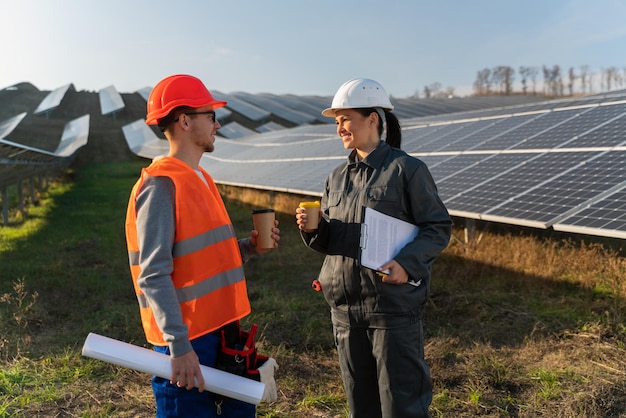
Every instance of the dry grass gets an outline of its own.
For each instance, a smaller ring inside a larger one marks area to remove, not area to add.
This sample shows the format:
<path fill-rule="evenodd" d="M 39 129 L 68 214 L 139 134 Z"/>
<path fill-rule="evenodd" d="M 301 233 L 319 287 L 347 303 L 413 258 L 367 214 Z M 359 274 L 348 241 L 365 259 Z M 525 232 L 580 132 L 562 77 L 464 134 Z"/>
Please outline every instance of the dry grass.
<path fill-rule="evenodd" d="M 431 410 L 434 417 L 626 417 L 626 377 L 624 313 L 626 264 L 614 242 L 593 242 L 516 230 L 485 233 L 480 242 L 465 246 L 453 241 L 435 264 L 430 298 L 425 311 L 426 355 L 434 378 L 435 392 Z M 124 253 L 123 218 L 128 191 L 138 172 L 138 164 L 85 168 L 74 186 L 32 208 L 18 226 L 0 230 L 0 277 L 3 371 L 0 375 L 0 416 L 107 417 L 149 417 L 155 414 L 148 376 L 79 356 L 86 333 L 95 332 L 140 345 L 144 344 Z M 250 207 L 282 204 L 285 209 L 277 214 L 283 231 L 279 250 L 253 260 L 246 267 L 253 313 L 246 321 L 261 324 L 259 344 L 261 351 L 276 358 L 280 366 L 277 376 L 279 400 L 259 406 L 259 416 L 289 418 L 348 416 L 326 306 L 321 295 L 312 291 L 309 284 L 316 276 L 323 258 L 302 246 L 291 210 L 303 197 L 274 195 L 258 196 L 226 191 L 232 199 L 253 199 L 245 205 L 229 200 L 228 207 L 239 235 L 246 235 L 251 227 Z M 8 233 L 21 227 L 30 230 L 22 239 Z"/>
<path fill-rule="evenodd" d="M 486 234 L 478 245 L 463 246 L 453 242 L 437 263 L 430 305 L 426 315 L 426 328 L 431 334 L 426 351 L 432 368 L 436 393 L 433 409 L 434 415 L 443 417 L 500 416 L 527 417 L 611 417 L 626 416 L 626 395 L 622 392 L 626 382 L 623 317 L 626 263 L 618 254 L 596 243 L 549 239 L 514 232 Z"/>

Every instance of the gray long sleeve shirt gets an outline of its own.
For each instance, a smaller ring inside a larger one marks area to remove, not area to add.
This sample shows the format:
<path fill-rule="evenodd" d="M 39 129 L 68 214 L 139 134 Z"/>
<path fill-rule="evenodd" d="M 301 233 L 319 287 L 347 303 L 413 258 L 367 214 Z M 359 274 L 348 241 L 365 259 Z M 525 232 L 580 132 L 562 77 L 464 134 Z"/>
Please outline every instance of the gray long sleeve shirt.
<path fill-rule="evenodd" d="M 377 327 L 390 327 L 397 323 L 393 318 L 404 315 L 419 315 L 428 293 L 432 263 L 449 242 L 452 223 L 446 208 L 438 196 L 436 186 L 426 165 L 419 159 L 409 156 L 402 150 L 391 147 L 382 141 L 377 148 L 361 161 L 357 160 L 353 150 L 346 163 L 336 168 L 327 179 L 322 199 L 323 218 L 316 234 L 302 234 L 305 243 L 313 249 L 326 255 L 319 277 L 324 295 L 335 315 L 343 315 L 349 322 Z M 406 245 L 394 259 L 409 273 L 409 279 L 421 284 L 417 287 L 410 284 L 399 285 L 383 283 L 374 270 L 362 267 L 359 262 L 359 239 L 364 207 L 368 207 L 419 226 L 419 232 L 412 242 Z"/>

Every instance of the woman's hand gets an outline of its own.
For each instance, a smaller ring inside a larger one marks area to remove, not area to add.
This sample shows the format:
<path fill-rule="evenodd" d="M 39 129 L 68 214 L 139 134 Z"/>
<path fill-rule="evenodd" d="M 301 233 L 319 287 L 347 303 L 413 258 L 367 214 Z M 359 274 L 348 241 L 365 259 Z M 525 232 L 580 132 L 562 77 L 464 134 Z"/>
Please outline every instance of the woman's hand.
<path fill-rule="evenodd" d="M 307 219 L 306 210 L 302 208 L 298 207 L 297 209 L 296 207 L 296 222 L 298 226 L 298 228 L 304 232 L 309 233 L 316 231 L 316 229 L 307 229 L 306 227 L 307 223 Z M 320 210 L 320 219 L 322 215 L 321 211 Z"/>
<path fill-rule="evenodd" d="M 380 270 L 383 271 L 389 270 L 389 274 L 379 274 L 382 278 L 382 282 L 386 283 L 399 285 L 408 283 L 409 277 L 407 272 L 399 263 L 394 260 L 392 260 L 380 267 Z"/>

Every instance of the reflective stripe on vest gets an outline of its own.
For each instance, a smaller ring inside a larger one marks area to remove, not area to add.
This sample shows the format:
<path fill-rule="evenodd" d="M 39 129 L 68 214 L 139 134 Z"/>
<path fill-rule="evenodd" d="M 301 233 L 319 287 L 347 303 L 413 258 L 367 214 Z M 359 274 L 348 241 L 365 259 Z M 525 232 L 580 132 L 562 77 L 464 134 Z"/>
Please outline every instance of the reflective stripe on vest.
<path fill-rule="evenodd" d="M 218 276 L 215 276 L 196 285 L 176 289 L 177 298 L 180 303 L 187 302 L 199 298 L 223 287 L 234 284 L 240 281 L 243 274 L 243 267 L 238 268 L 222 273 Z M 137 297 L 140 307 L 141 308 L 149 308 L 145 294 L 138 294 Z"/>
<path fill-rule="evenodd" d="M 173 257 L 178 257 L 193 253 L 205 247 L 235 236 L 234 232 L 231 225 L 224 225 L 215 229 L 181 241 L 174 243 L 173 253 Z M 129 259 L 131 266 L 138 265 L 139 263 L 139 251 L 131 251 L 129 254 Z"/>

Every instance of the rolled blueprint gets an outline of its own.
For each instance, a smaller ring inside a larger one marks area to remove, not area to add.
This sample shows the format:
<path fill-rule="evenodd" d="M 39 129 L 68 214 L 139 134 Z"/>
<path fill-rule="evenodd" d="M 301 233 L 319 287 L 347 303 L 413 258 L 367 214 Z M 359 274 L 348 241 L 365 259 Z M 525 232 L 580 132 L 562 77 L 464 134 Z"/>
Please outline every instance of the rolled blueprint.
<path fill-rule="evenodd" d="M 85 341 L 81 355 L 103 361 L 160 377 L 166 379 L 171 379 L 171 369 L 170 356 L 158 352 L 90 332 Z M 202 365 L 201 372 L 205 382 L 205 389 L 211 392 L 257 405 L 261 402 L 265 386 L 263 383 Z"/>

